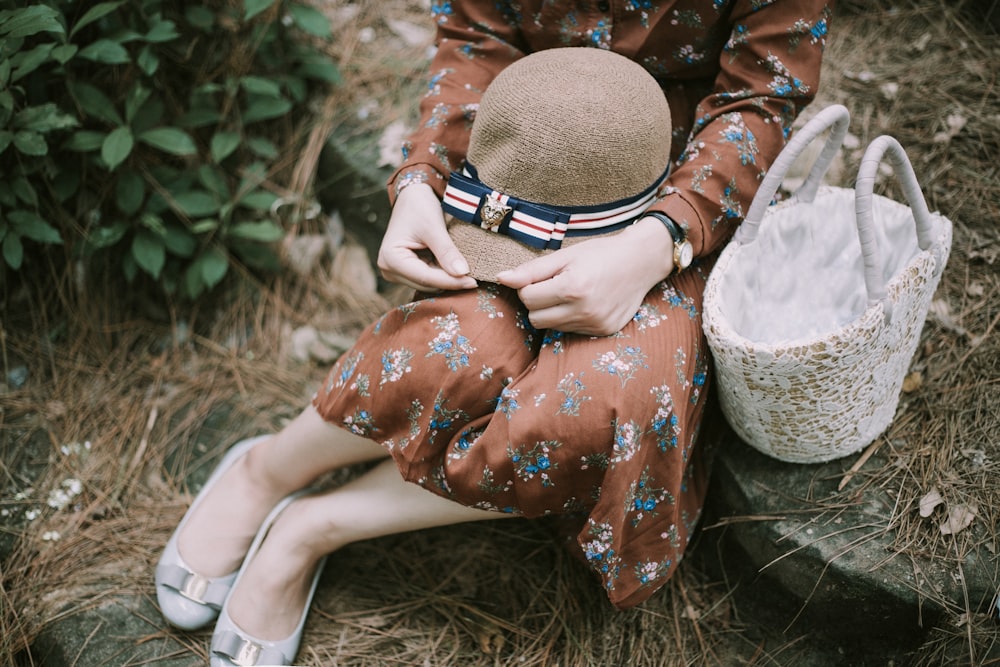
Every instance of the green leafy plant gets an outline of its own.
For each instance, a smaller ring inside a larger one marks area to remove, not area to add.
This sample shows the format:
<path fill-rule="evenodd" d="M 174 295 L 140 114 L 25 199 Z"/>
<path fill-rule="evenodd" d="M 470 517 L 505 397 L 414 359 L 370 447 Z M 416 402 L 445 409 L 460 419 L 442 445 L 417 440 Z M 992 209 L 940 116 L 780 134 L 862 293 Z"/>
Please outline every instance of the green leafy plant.
<path fill-rule="evenodd" d="M 274 265 L 273 243 L 285 233 L 270 213 L 278 198 L 271 183 L 283 145 L 297 122 L 308 116 L 307 103 L 313 93 L 338 81 L 338 67 L 320 49 L 331 36 L 327 20 L 315 7 L 286 0 L 245 0 L 238 4 L 218 0 L 196 5 L 166 0 L 111 1 L 94 4 L 55 0 L 28 5 L 0 0 L 0 253 L 9 269 L 20 270 L 31 255 L 29 249 L 64 243 L 76 260 L 117 264 L 129 282 L 145 273 L 169 292 L 193 298 L 221 282 L 235 259 L 258 269 Z"/>

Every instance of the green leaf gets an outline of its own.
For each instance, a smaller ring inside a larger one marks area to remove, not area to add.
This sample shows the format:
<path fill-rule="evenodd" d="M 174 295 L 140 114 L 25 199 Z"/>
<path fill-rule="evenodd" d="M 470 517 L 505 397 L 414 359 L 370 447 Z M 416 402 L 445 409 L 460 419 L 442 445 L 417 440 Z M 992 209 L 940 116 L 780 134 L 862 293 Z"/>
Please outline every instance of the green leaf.
<path fill-rule="evenodd" d="M 192 234 L 201 235 L 213 232 L 219 228 L 220 222 L 216 219 L 205 219 L 195 222 L 191 227 Z"/>
<path fill-rule="evenodd" d="M 34 208 L 38 208 L 39 202 L 36 191 L 27 178 L 21 176 L 11 180 L 10 185 L 13 192 L 20 201 Z"/>
<path fill-rule="evenodd" d="M 22 236 L 41 243 L 52 244 L 61 244 L 62 240 L 58 231 L 34 212 L 25 210 L 15 210 L 7 213 L 7 220 L 12 223 L 14 230 Z"/>
<path fill-rule="evenodd" d="M 70 38 L 82 28 L 112 12 L 120 6 L 124 2 L 118 1 L 116 2 L 106 2 L 100 3 L 90 8 L 73 27 L 70 33 Z"/>
<path fill-rule="evenodd" d="M 303 77 L 316 80 L 324 81 L 332 85 L 339 85 L 341 82 L 341 76 L 340 71 L 336 63 L 330 58 L 319 54 L 302 58 L 297 70 Z"/>
<path fill-rule="evenodd" d="M 201 275 L 200 266 L 193 262 L 186 269 L 184 273 L 184 289 L 187 296 L 191 299 L 197 298 L 205 289 L 205 285 Z"/>
<path fill-rule="evenodd" d="M 96 62 L 107 64 L 124 64 L 132 62 L 128 52 L 120 43 L 112 41 L 108 39 L 99 39 L 94 42 L 81 49 L 78 53 L 79 57 L 87 59 Z"/>
<path fill-rule="evenodd" d="M 185 228 L 174 225 L 167 227 L 164 238 L 165 246 L 170 253 L 176 256 L 187 258 L 192 256 L 197 246 L 197 242 L 194 236 Z"/>
<path fill-rule="evenodd" d="M 174 206 L 184 214 L 191 218 L 203 218 L 217 213 L 219 209 L 219 202 L 214 196 L 207 192 L 200 190 L 191 190 L 186 192 L 182 192 L 174 195 L 173 200 Z"/>
<path fill-rule="evenodd" d="M 280 226 L 273 222 L 268 220 L 263 221 L 239 223 L 231 226 L 228 231 L 228 234 L 235 237 L 253 241 L 268 243 L 280 240 L 284 237 L 284 231 Z"/>
<path fill-rule="evenodd" d="M 65 28 L 59 20 L 60 14 L 54 9 L 44 5 L 38 4 L 21 9 L 17 9 L 8 14 L 5 21 L 0 22 L 0 36 L 5 36 L 10 39 L 16 39 L 36 34 L 40 32 L 52 32 L 65 35 Z"/>
<path fill-rule="evenodd" d="M 79 126 L 79 121 L 73 116 L 63 112 L 52 102 L 36 106 L 26 107 L 15 115 L 13 124 L 15 128 L 22 128 L 41 133 L 57 130 L 73 128 Z"/>
<path fill-rule="evenodd" d="M 244 0 L 244 20 L 249 21 L 250 20 L 273 5 L 276 0 Z"/>
<path fill-rule="evenodd" d="M 240 134 L 235 132 L 220 131 L 214 134 L 211 140 L 210 149 L 213 162 L 219 163 L 234 152 L 239 145 L 241 140 Z"/>
<path fill-rule="evenodd" d="M 42 135 L 28 130 L 22 130 L 15 133 L 13 140 L 15 148 L 23 154 L 34 156 L 43 156 L 47 154 L 48 148 L 46 141 Z"/>
<path fill-rule="evenodd" d="M 65 202 L 71 197 L 77 194 L 79 190 L 81 178 L 81 170 L 77 168 L 63 168 L 51 179 L 51 190 L 58 202 Z"/>
<path fill-rule="evenodd" d="M 269 79 L 257 76 L 244 76 L 239 79 L 240 85 L 247 93 L 267 97 L 281 97 L 281 92 L 279 84 Z"/>
<path fill-rule="evenodd" d="M 128 157 L 132 150 L 134 145 L 134 139 L 130 128 L 126 126 L 122 126 L 109 133 L 102 144 L 101 151 L 101 156 L 111 172 Z"/>
<path fill-rule="evenodd" d="M 14 135 L 10 132 L 6 130 L 0 130 L 0 154 L 2 154 L 12 142 Z"/>
<path fill-rule="evenodd" d="M 253 137 L 246 140 L 247 147 L 257 156 L 268 160 L 272 160 L 278 157 L 279 154 L 277 146 L 271 141 L 262 137 Z"/>
<path fill-rule="evenodd" d="M 139 229 L 134 238 L 131 247 L 131 255 L 138 266 L 154 278 L 159 277 L 165 263 L 166 255 L 164 242 L 162 238 L 145 229 Z"/>
<path fill-rule="evenodd" d="M 203 127 L 219 123 L 222 119 L 221 114 L 216 110 L 203 107 L 191 109 L 176 120 L 176 124 L 182 127 L 195 128 Z"/>
<path fill-rule="evenodd" d="M 125 105 L 125 115 L 127 122 L 131 123 L 137 112 L 151 95 L 151 90 L 140 85 L 134 85 L 130 90 L 126 98 Z"/>
<path fill-rule="evenodd" d="M 94 117 L 116 126 L 124 125 L 123 120 L 108 97 L 100 90 L 93 85 L 77 81 L 66 82 L 71 93 L 86 115 Z"/>
<path fill-rule="evenodd" d="M 76 44 L 64 44 L 55 47 L 52 51 L 51 58 L 60 64 L 65 64 L 78 52 L 79 48 Z"/>
<path fill-rule="evenodd" d="M 98 150 L 102 147 L 106 134 L 101 132 L 86 130 L 82 130 L 73 133 L 69 139 L 63 146 L 64 149 L 77 152 L 90 152 Z"/>
<path fill-rule="evenodd" d="M 157 43 L 168 42 L 180 36 L 173 21 L 161 19 L 151 27 L 149 31 L 146 33 L 145 38 L 148 42 Z"/>
<path fill-rule="evenodd" d="M 292 103 L 288 99 L 282 98 L 261 97 L 253 96 L 248 102 L 247 107 L 243 114 L 243 123 L 248 124 L 259 121 L 279 117 L 285 115 L 292 109 Z"/>
<path fill-rule="evenodd" d="M 12 66 L 9 58 L 2 58 L 0 61 L 0 87 L 4 87 L 8 84 L 12 69 Z M 12 98 L 9 91 L 5 90 L 4 91 L 11 100 L 12 105 Z"/>
<path fill-rule="evenodd" d="M 51 43 L 41 44 L 28 51 L 15 54 L 11 59 L 11 63 L 14 69 L 9 81 L 15 82 L 31 72 L 35 71 L 38 67 L 49 59 L 50 55 L 56 45 Z"/>
<path fill-rule="evenodd" d="M 220 201 L 228 199 L 230 195 L 226 179 L 225 174 L 221 169 L 209 164 L 202 164 L 197 171 L 198 181 Z"/>
<path fill-rule="evenodd" d="M 94 229 L 87 238 L 87 241 L 92 248 L 97 249 L 109 247 L 115 244 L 123 238 L 128 228 L 125 222 L 119 220 L 112 223 L 110 226 Z"/>
<path fill-rule="evenodd" d="M 180 129 L 171 127 L 158 127 L 140 133 L 138 139 L 148 145 L 168 153 L 179 156 L 183 156 L 196 154 L 197 149 L 192 138 L 187 133 Z"/>
<path fill-rule="evenodd" d="M 118 174 L 116 185 L 116 203 L 120 211 L 127 215 L 133 215 L 139 211 L 145 196 L 145 184 L 139 173 L 131 169 L 123 169 Z"/>
<path fill-rule="evenodd" d="M 159 96 L 154 94 L 149 97 L 136 111 L 130 122 L 133 132 L 137 134 L 162 125 L 165 114 L 164 104 Z"/>
<path fill-rule="evenodd" d="M 166 227 L 161 217 L 155 213 L 145 212 L 139 216 L 139 224 L 151 232 L 157 237 L 162 239 L 166 233 Z"/>
<path fill-rule="evenodd" d="M 193 27 L 204 32 L 210 32 L 215 23 L 215 17 L 213 12 L 207 8 L 201 5 L 198 5 L 185 8 L 184 12 L 186 21 Z"/>
<path fill-rule="evenodd" d="M 23 259 L 23 247 L 20 238 L 17 234 L 7 233 L 3 242 L 3 256 L 8 266 L 16 271 L 20 269 Z"/>
<path fill-rule="evenodd" d="M 298 28 L 307 33 L 320 38 L 327 38 L 331 36 L 331 32 L 330 23 L 323 13 L 314 7 L 305 5 L 295 4 L 289 5 L 289 11 L 294 23 Z"/>
<path fill-rule="evenodd" d="M 261 211 L 269 211 L 277 198 L 276 194 L 263 190 L 253 190 L 241 197 L 239 201 L 239 205 L 249 208 Z"/>
<path fill-rule="evenodd" d="M 211 288 L 218 284 L 227 273 L 229 262 L 228 256 L 221 250 L 215 247 L 210 248 L 196 260 L 202 278 L 207 287 Z"/>
<path fill-rule="evenodd" d="M 138 67 L 148 76 L 152 76 L 157 70 L 159 66 L 159 59 L 154 50 L 147 43 L 140 51 L 136 60 Z"/>

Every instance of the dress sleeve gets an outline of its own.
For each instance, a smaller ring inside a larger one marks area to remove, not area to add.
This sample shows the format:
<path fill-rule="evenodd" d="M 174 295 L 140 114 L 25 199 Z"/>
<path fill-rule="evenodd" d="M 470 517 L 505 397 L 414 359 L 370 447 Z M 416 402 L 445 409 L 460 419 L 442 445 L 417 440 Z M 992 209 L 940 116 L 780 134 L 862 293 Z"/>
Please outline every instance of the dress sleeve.
<path fill-rule="evenodd" d="M 430 65 L 431 76 L 425 93 L 420 103 L 420 119 L 418 128 L 403 144 L 403 163 L 388 180 L 389 197 L 393 203 L 400 190 L 414 183 L 428 183 L 442 198 L 450 171 L 461 165 L 467 150 L 472 123 L 484 90 L 502 69 L 524 55 L 525 49 L 514 17 L 506 17 L 500 8 L 502 3 L 473 2 L 457 0 L 433 0 L 431 10 L 437 23 L 436 40 L 437 51 Z"/>
<path fill-rule="evenodd" d="M 763 176 L 783 146 L 794 118 L 814 97 L 819 83 L 820 67 L 833 2 L 762 2 L 758 0 L 741 0 L 735 3 L 729 22 L 730 34 L 720 56 L 720 69 L 711 92 L 697 104 L 690 138 L 654 209 L 663 212 L 685 228 L 697 256 L 709 254 L 720 248 L 730 237 L 746 212 Z"/>

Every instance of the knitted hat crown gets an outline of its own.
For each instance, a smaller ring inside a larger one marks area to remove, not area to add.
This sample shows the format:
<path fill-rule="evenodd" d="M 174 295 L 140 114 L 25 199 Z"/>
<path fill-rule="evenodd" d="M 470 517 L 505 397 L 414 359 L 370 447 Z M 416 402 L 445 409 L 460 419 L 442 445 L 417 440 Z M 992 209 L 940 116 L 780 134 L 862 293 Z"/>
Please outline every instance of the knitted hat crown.
<path fill-rule="evenodd" d="M 596 48 L 576 47 L 543 50 L 519 59 L 499 73 L 483 94 L 472 128 L 467 156 L 468 170 L 483 186 L 500 194 L 548 207 L 595 207 L 613 205 L 656 187 L 666 173 L 671 148 L 671 120 L 669 107 L 658 83 L 642 66 L 619 54 Z M 475 225 L 455 222 L 449 226 L 454 240 L 471 264 L 475 278 L 490 281 L 499 270 L 511 268 L 544 252 Z"/>

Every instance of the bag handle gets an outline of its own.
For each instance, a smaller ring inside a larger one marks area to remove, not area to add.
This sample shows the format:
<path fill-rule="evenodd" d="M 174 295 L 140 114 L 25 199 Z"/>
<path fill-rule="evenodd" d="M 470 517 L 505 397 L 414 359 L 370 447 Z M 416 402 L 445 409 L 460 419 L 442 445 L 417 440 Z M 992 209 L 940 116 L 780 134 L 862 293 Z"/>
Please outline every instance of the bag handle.
<path fill-rule="evenodd" d="M 793 195 L 797 201 L 812 202 L 820 184 L 842 144 L 848 128 L 850 117 L 848 109 L 842 105 L 831 105 L 822 110 L 796 132 L 774 161 L 758 189 L 744 220 L 734 235 L 734 240 L 741 245 L 752 242 L 756 237 L 765 212 L 793 163 L 811 142 L 826 130 L 833 127 L 823 149 L 811 168 L 806 179 Z"/>
<path fill-rule="evenodd" d="M 865 266 L 865 282 L 869 297 L 869 306 L 881 302 L 885 311 L 887 323 L 891 317 L 891 303 L 887 297 L 886 287 L 880 273 L 879 250 L 874 230 L 874 186 L 880 165 L 884 158 L 888 158 L 899 181 L 905 198 L 909 204 L 913 214 L 919 248 L 925 252 L 932 246 L 934 226 L 931 215 L 911 164 L 903 148 L 895 138 L 884 134 L 874 139 L 865 152 L 860 165 L 856 185 L 855 213 Z"/>

